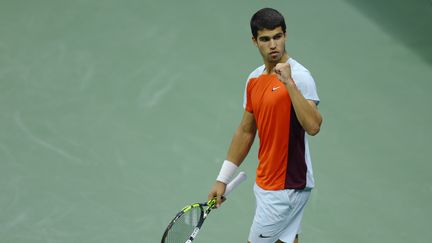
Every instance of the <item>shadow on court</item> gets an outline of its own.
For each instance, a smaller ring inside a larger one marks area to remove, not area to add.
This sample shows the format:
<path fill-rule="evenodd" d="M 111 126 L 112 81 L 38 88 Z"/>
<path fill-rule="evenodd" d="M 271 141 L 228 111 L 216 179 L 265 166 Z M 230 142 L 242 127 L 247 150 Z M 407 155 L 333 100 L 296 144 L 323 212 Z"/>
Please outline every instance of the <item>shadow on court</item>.
<path fill-rule="evenodd" d="M 432 32 L 430 26 L 432 22 L 432 0 L 415 0 L 411 1 L 397 0 L 383 0 L 379 1 L 371 0 L 364 0 L 360 1 L 354 0 L 345 0 L 358 9 L 370 19 L 376 22 L 381 28 L 400 41 L 422 58 L 430 65 L 432 65 Z"/>

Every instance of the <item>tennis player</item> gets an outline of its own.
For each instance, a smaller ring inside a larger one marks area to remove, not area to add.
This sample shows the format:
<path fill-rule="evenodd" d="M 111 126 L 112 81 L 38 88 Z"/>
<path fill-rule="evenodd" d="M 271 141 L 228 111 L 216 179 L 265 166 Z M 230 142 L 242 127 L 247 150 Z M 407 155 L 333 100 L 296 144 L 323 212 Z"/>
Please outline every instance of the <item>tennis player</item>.
<path fill-rule="evenodd" d="M 322 117 L 317 108 L 319 101 L 314 80 L 308 70 L 298 62 L 289 56 L 285 48 L 287 36 L 284 18 L 276 9 L 264 8 L 255 13 L 252 17 L 250 23 L 253 43 L 258 49 L 265 64 L 252 71 L 247 80 L 244 95 L 244 113 L 239 126 L 234 135 L 225 160 L 215 183 L 209 193 L 208 198 L 217 198 L 217 208 L 221 205 L 226 186 L 248 153 L 258 130 L 260 144 L 258 155 L 259 162 L 256 171 L 256 179 L 254 187 L 254 192 L 256 199 L 256 209 L 248 240 L 251 243 L 298 242 L 298 236 L 305 206 L 308 201 L 314 182 L 309 151 L 307 134 L 313 136 L 319 132 L 322 121 Z"/>

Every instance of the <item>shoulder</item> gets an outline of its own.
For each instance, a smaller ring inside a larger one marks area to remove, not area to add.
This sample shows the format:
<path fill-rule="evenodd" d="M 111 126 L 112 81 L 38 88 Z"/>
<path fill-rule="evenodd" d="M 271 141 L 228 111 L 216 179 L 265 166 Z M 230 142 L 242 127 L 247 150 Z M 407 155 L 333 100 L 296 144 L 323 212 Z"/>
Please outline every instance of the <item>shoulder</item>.
<path fill-rule="evenodd" d="M 258 77 L 263 73 L 265 66 L 263 65 L 258 67 L 249 74 L 248 79 L 249 81 L 249 79 Z"/>
<path fill-rule="evenodd" d="M 251 84 L 255 82 L 252 80 L 256 80 L 256 78 L 260 76 L 263 72 L 265 68 L 265 66 L 263 65 L 258 67 L 250 73 L 246 81 L 246 88 L 251 85 Z"/>
<path fill-rule="evenodd" d="M 291 66 L 291 71 L 292 77 L 297 86 L 305 98 L 307 99 L 316 101 L 317 105 L 319 102 L 319 98 L 317 93 L 315 81 L 308 69 L 301 64 L 299 63 L 295 60 L 291 58 L 290 58 L 288 62 Z"/>
<path fill-rule="evenodd" d="M 312 75 L 308 69 L 304 66 L 291 57 L 288 61 L 291 67 L 291 71 L 293 79 L 298 83 L 304 82 L 307 83 L 315 83 L 314 79 L 313 79 Z"/>
<path fill-rule="evenodd" d="M 246 81 L 244 93 L 244 98 L 243 107 L 246 109 L 248 97 L 250 94 L 250 90 L 254 87 L 256 82 L 255 81 L 263 72 L 265 67 L 266 66 L 262 65 L 251 72 L 248 77 Z M 251 111 L 249 107 L 249 111 Z"/>
<path fill-rule="evenodd" d="M 298 62 L 294 59 L 293 58 L 289 58 L 288 63 L 290 64 L 292 72 L 294 73 L 303 74 L 309 74 L 310 76 L 310 71 L 304 66 Z"/>

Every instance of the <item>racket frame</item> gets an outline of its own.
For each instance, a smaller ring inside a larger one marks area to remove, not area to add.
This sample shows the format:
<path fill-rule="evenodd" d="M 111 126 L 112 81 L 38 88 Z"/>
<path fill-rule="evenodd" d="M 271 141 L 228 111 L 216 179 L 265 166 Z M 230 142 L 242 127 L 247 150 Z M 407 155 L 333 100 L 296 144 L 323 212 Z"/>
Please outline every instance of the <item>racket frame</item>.
<path fill-rule="evenodd" d="M 161 243 L 165 243 L 165 240 L 169 232 L 172 227 L 176 222 L 176 221 L 189 211 L 194 208 L 199 207 L 200 209 L 200 218 L 197 224 L 197 225 L 192 232 L 189 238 L 184 242 L 186 243 L 190 243 L 195 239 L 203 224 L 205 220 L 213 208 L 215 208 L 216 200 L 212 199 L 205 203 L 195 203 L 184 207 L 172 220 L 167 227 L 163 235 Z M 207 207 L 206 211 L 203 207 Z"/>
<path fill-rule="evenodd" d="M 191 243 L 195 239 L 203 224 L 205 220 L 213 208 L 215 208 L 216 203 L 216 199 L 212 199 L 205 203 L 197 203 L 186 206 L 179 212 L 169 224 L 166 229 L 164 233 L 162 238 L 161 243 L 165 243 L 165 240 L 170 230 L 177 220 L 191 209 L 196 207 L 200 207 L 201 211 L 200 218 L 196 226 L 192 232 L 188 240 L 185 241 L 185 243 Z M 223 197 L 225 197 L 233 191 L 235 187 L 236 187 L 245 180 L 247 177 L 245 172 L 242 171 L 227 185 L 225 193 Z M 206 211 L 203 207 L 207 207 Z"/>

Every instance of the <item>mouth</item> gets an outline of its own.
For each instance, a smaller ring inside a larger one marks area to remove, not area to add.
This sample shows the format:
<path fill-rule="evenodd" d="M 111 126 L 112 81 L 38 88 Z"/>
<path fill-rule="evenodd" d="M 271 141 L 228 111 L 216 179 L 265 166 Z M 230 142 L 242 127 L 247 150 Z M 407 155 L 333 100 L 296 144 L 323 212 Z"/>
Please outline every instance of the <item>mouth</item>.
<path fill-rule="evenodd" d="M 269 53 L 271 56 L 277 55 L 279 52 L 277 51 L 273 51 Z"/>

